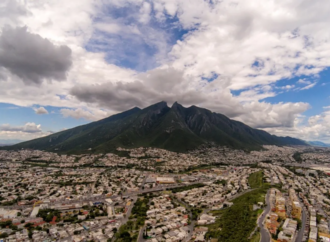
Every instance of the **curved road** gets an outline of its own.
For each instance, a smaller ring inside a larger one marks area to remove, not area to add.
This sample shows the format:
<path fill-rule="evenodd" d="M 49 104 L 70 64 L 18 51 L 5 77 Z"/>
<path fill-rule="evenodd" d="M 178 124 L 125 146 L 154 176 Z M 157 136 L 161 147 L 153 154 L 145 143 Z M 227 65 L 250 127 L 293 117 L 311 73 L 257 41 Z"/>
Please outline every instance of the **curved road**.
<path fill-rule="evenodd" d="M 258 225 L 260 229 L 261 237 L 260 242 L 270 242 L 271 240 L 270 235 L 268 231 L 265 227 L 264 225 L 264 221 L 271 208 L 269 200 L 269 190 L 268 190 L 266 198 L 266 202 L 267 206 L 265 210 L 264 210 L 262 214 L 259 218 L 258 221 Z"/>

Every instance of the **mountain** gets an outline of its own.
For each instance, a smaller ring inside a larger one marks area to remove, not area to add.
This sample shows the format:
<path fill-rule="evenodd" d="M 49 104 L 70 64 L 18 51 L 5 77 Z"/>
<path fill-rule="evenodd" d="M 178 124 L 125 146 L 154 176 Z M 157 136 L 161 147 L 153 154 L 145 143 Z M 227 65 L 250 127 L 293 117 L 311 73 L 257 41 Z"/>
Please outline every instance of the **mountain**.
<path fill-rule="evenodd" d="M 328 144 L 318 141 L 308 141 L 306 142 L 312 146 L 323 147 L 330 147 L 330 144 Z"/>
<path fill-rule="evenodd" d="M 214 113 L 206 109 L 193 106 L 186 108 L 175 102 L 171 108 L 164 102 L 160 102 L 144 109 L 134 108 L 119 114 L 114 115 L 99 121 L 60 132 L 41 138 L 8 147 L 5 149 L 16 149 L 27 148 L 61 152 L 66 153 L 76 153 L 85 152 L 91 148 L 93 152 L 105 152 L 114 151 L 116 147 L 124 147 L 128 148 L 139 147 L 155 147 L 167 149 L 173 151 L 182 152 L 196 148 L 204 144 L 212 145 L 222 145 L 234 148 L 251 150 L 254 149 L 260 149 L 262 145 L 306 145 L 305 141 L 288 137 L 278 137 L 261 130 L 254 129 L 238 121 L 232 120 L 221 114 Z"/>

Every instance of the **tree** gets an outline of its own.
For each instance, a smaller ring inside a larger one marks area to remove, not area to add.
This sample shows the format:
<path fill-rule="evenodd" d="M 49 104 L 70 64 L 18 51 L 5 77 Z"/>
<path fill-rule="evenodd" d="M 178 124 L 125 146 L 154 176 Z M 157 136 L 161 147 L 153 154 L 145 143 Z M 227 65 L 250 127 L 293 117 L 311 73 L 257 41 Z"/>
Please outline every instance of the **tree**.
<path fill-rule="evenodd" d="M 8 234 L 6 233 L 2 233 L 1 235 L 0 233 L 0 238 L 4 238 L 8 237 Z"/>
<path fill-rule="evenodd" d="M 124 231 L 124 232 L 120 234 L 120 238 L 124 239 L 122 240 L 125 241 L 131 241 L 131 237 L 129 232 L 128 231 Z"/>

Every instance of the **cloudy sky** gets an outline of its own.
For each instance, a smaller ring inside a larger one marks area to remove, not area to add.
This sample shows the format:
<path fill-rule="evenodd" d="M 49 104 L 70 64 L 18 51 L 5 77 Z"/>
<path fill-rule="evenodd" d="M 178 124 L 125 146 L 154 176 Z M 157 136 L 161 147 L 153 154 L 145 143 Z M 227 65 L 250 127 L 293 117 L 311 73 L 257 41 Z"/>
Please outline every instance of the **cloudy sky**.
<path fill-rule="evenodd" d="M 0 5 L 0 140 L 27 140 L 100 119 L 136 106 L 141 108 L 163 100 L 170 105 L 176 101 L 185 106 L 196 105 L 224 114 L 231 118 L 278 135 L 288 135 L 307 140 L 318 140 L 330 143 L 330 51 L 330 0 L 324 0 L 220 0 L 183 0 L 22 0 L 1 0 Z"/>

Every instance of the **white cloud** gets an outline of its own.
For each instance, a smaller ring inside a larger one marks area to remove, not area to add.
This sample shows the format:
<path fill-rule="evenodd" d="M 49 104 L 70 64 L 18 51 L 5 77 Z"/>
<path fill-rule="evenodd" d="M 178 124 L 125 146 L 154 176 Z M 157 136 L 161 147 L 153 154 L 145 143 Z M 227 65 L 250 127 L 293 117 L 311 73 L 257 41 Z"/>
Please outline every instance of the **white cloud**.
<path fill-rule="evenodd" d="M 119 33 L 122 30 L 120 29 L 124 26 L 121 26 L 115 23 L 98 23 L 94 25 L 96 29 L 100 30 L 101 31 L 113 34 Z"/>
<path fill-rule="evenodd" d="M 51 132 L 46 132 L 42 131 L 41 126 L 40 124 L 36 124 L 32 122 L 29 122 L 22 126 L 13 126 L 9 124 L 4 124 L 0 125 L 0 139 L 12 140 L 13 139 L 24 140 L 28 140 L 45 136 L 51 134 Z"/>
<path fill-rule="evenodd" d="M 38 114 L 42 114 L 40 115 L 44 114 L 48 114 L 48 112 L 44 107 L 40 107 L 38 108 L 34 108 L 35 113 Z"/>
<path fill-rule="evenodd" d="M 77 119 L 81 119 L 82 118 L 86 120 L 92 121 L 96 121 L 107 117 L 110 115 L 106 112 L 101 110 L 88 111 L 90 110 L 85 110 L 81 108 L 76 108 L 78 109 L 61 109 L 60 112 L 65 118 L 70 117 Z"/>
<path fill-rule="evenodd" d="M 310 141 L 316 140 L 318 141 L 329 142 L 330 138 L 330 111 L 326 111 L 318 115 L 309 117 L 307 123 L 305 121 L 304 123 L 305 117 L 297 117 L 292 127 L 288 127 L 266 128 L 265 130 L 274 134 L 282 136 L 291 136 Z"/>
<path fill-rule="evenodd" d="M 206 76 L 213 72 L 231 78 L 230 88 L 239 89 L 272 83 L 284 78 L 290 78 L 300 75 L 315 75 L 325 68 L 330 58 L 329 43 L 330 31 L 323 29 L 330 21 L 330 17 L 325 12 L 330 9 L 329 1 L 299 3 L 299 1 L 281 2 L 268 2 L 256 0 L 252 1 L 238 1 L 234 4 L 230 1 L 220 1 L 213 4 L 202 3 L 197 0 L 188 5 L 183 0 L 178 0 L 169 2 L 177 9 L 169 11 L 177 15 L 182 25 L 187 28 L 195 27 L 197 30 L 189 32 L 185 38 L 174 46 L 171 53 L 175 67 L 184 69 L 190 74 L 196 76 Z M 167 1 L 159 0 L 164 6 L 164 11 L 168 11 Z M 309 8 L 319 11 L 320 15 L 306 11 Z M 259 61 L 259 69 L 252 64 Z M 303 14 L 307 14 L 306 19 L 302 18 Z"/>
<path fill-rule="evenodd" d="M 318 83 L 316 82 L 311 84 L 310 84 L 302 88 L 299 89 L 301 90 L 307 90 L 312 88 Z"/>
<path fill-rule="evenodd" d="M 296 82 L 299 84 L 303 84 L 308 85 L 312 83 L 313 82 L 304 79 L 300 79 Z"/>
<path fill-rule="evenodd" d="M 2 131 L 13 132 L 19 132 L 34 133 L 38 133 L 42 131 L 40 127 L 42 126 L 40 124 L 36 125 L 35 123 L 27 123 L 23 126 L 12 126 L 9 124 L 3 124 L 0 126 L 0 130 Z"/>
<path fill-rule="evenodd" d="M 280 87 L 276 87 L 283 90 L 288 91 L 295 88 L 295 85 L 287 85 Z"/>
<path fill-rule="evenodd" d="M 295 130 L 297 121 L 310 106 L 304 102 L 271 104 L 262 100 L 288 90 L 306 90 L 316 85 L 317 74 L 330 64 L 330 30 L 328 26 L 330 19 L 330 3 L 326 0 L 315 1 L 299 0 L 270 2 L 261 0 L 241 1 L 211 1 L 192 0 L 189 5 L 185 0 L 157 0 L 153 1 L 115 0 L 110 1 L 74 0 L 70 1 L 58 0 L 22 1 L 9 0 L 0 3 L 0 33 L 8 23 L 14 28 L 26 26 L 29 33 L 36 34 L 57 46 L 66 45 L 72 50 L 72 65 L 66 76 L 66 81 L 58 82 L 43 82 L 38 86 L 29 85 L 23 86 L 20 78 L 4 68 L 0 68 L 0 102 L 10 103 L 20 106 L 60 106 L 63 117 L 83 118 L 89 120 L 97 120 L 115 112 L 121 111 L 134 106 L 144 107 L 161 100 L 172 102 L 177 101 L 187 106 L 193 104 L 219 112 L 244 122 L 254 127 L 267 128 L 274 133 L 287 132 L 292 129 L 292 134 L 302 135 Z M 285 85 L 281 88 L 276 87 L 276 82 L 282 79 L 296 77 L 302 75 L 310 76 L 300 80 L 294 85 Z M 142 73 L 117 66 L 121 61 L 131 61 L 137 70 L 152 69 Z M 172 29 L 188 31 L 179 41 L 173 42 Z M 108 14 L 125 9 L 128 15 L 114 16 Z M 234 96 L 230 91 L 245 89 L 238 96 Z M 214 81 L 208 83 L 204 78 L 209 78 L 219 75 Z M 90 52 L 85 49 L 86 45 Z"/>
<path fill-rule="evenodd" d="M 0 126 L 0 131 L 13 132 L 20 132 L 33 133 L 37 133 L 42 132 L 41 128 L 41 124 L 37 125 L 36 124 L 32 122 L 33 123 L 27 123 L 23 126 L 12 126 L 9 124 L 4 124 Z"/>

